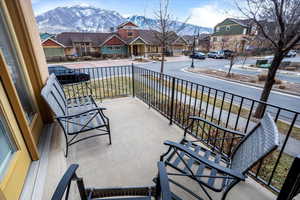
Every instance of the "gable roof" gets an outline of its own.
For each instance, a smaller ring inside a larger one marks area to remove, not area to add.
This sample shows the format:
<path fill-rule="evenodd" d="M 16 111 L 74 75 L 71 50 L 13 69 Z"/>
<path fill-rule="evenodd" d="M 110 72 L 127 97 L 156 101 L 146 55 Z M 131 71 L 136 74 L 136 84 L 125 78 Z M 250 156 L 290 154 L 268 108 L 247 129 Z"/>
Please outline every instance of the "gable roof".
<path fill-rule="evenodd" d="M 126 44 L 126 41 L 125 41 L 120 37 L 116 34 L 112 34 L 114 35 L 109 36 L 105 41 L 100 44 L 100 46 L 106 45 L 104 44 L 106 43 L 110 40 L 115 37 L 117 38 L 125 44 Z"/>
<path fill-rule="evenodd" d="M 45 42 L 50 40 L 51 41 L 64 48 L 65 48 L 65 45 L 64 45 L 50 37 L 42 41 L 42 44 L 45 43 Z"/>
<path fill-rule="evenodd" d="M 139 39 L 141 40 L 146 44 L 148 44 L 148 42 L 146 42 L 141 36 L 137 36 L 139 37 L 134 38 L 129 42 L 128 43 L 128 44 L 132 44 Z"/>
<path fill-rule="evenodd" d="M 252 21 L 251 19 L 244 19 L 230 18 L 226 18 L 226 19 L 216 25 L 217 26 L 221 24 L 227 20 L 229 20 L 244 27 L 249 27 L 249 26 Z"/>
<path fill-rule="evenodd" d="M 196 35 L 196 39 L 201 40 L 209 40 L 209 38 L 211 34 L 203 33 L 198 35 L 200 36 L 199 37 L 197 36 Z M 192 35 L 184 35 L 183 37 L 188 43 L 189 44 L 193 44 L 194 38 L 194 36 Z"/>
<path fill-rule="evenodd" d="M 116 34 L 114 33 L 92 33 L 74 32 L 64 32 L 57 35 L 56 40 L 61 43 L 67 47 L 72 47 L 73 45 L 73 43 L 80 42 L 91 42 L 93 47 L 97 47 L 101 44 L 109 37 L 112 35 Z"/>
<path fill-rule="evenodd" d="M 178 36 L 177 39 L 176 39 L 171 43 L 174 44 L 180 44 L 176 42 L 179 42 L 177 41 L 181 39 L 185 44 L 188 44 L 187 40 L 183 39 L 185 38 L 181 36 Z"/>
<path fill-rule="evenodd" d="M 119 29 L 123 27 L 128 25 L 137 27 L 139 26 L 134 23 L 130 21 L 127 21 L 117 26 L 117 29 Z"/>
<path fill-rule="evenodd" d="M 40 33 L 41 42 L 42 41 L 43 41 L 49 38 L 53 38 L 55 35 L 54 34 L 46 33 Z"/>

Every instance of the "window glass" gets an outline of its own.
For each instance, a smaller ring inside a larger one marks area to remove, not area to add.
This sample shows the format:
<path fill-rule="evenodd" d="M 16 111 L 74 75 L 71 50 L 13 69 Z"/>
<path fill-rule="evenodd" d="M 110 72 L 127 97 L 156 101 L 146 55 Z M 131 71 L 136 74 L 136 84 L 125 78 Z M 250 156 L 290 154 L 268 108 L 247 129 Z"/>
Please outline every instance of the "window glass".
<path fill-rule="evenodd" d="M 6 123 L 4 120 L 3 114 L 4 113 L 0 112 L 0 180 L 1 180 L 13 155 L 16 150 L 16 146 L 12 141 L 11 139 L 10 134 L 7 128 Z"/>
<path fill-rule="evenodd" d="M 0 6 L 0 49 L 2 52 L 4 56 L 5 61 L 7 64 L 13 81 L 23 108 L 25 112 L 28 121 L 31 122 L 32 118 L 34 115 L 35 111 L 32 98 L 29 92 L 28 86 L 25 80 L 24 73 L 22 69 L 22 67 L 19 61 L 15 47 L 9 33 L 7 24 L 5 20 L 3 11 Z"/>

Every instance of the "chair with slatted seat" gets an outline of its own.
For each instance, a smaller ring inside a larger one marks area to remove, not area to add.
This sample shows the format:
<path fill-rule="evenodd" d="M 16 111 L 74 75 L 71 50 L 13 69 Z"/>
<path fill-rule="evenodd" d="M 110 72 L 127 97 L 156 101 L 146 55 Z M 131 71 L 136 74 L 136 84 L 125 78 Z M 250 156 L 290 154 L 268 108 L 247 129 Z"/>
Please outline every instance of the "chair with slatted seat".
<path fill-rule="evenodd" d="M 169 147 L 167 152 L 161 156 L 161 161 L 164 161 L 165 165 L 176 171 L 176 173 L 170 173 L 169 175 L 185 177 L 193 179 L 197 184 L 201 190 L 203 190 L 209 199 L 213 199 L 208 191 L 217 192 L 223 192 L 222 196 L 222 200 L 224 200 L 230 190 L 238 183 L 245 180 L 247 171 L 262 159 L 267 156 L 279 146 L 279 135 L 277 127 L 271 116 L 267 113 L 261 120 L 249 133 L 245 135 L 236 131 L 231 131 L 228 129 L 222 128 L 228 132 L 242 138 L 241 141 L 237 144 L 230 157 L 226 157 L 220 152 L 213 148 L 209 148 L 206 146 L 197 144 L 193 141 L 186 138 L 186 132 L 184 139 L 179 143 L 168 141 L 163 142 Z M 191 117 L 192 121 L 202 121 L 216 127 L 220 128 L 219 126 L 199 117 Z M 186 186 L 177 181 L 177 185 L 186 191 Z M 187 191 L 196 196 L 195 192 Z M 170 183 L 175 181 L 170 177 Z M 190 134 L 194 137 L 196 135 Z"/>
<path fill-rule="evenodd" d="M 80 197 L 81 200 L 149 200 L 153 199 L 160 200 L 170 200 L 174 199 L 170 190 L 168 178 L 165 166 L 162 162 L 158 162 L 158 175 L 156 179 L 156 184 L 148 187 L 129 187 L 107 188 L 86 188 L 83 179 L 77 176 L 76 171 L 80 165 L 76 164 L 72 164 L 68 169 L 61 179 L 57 186 L 55 191 L 52 196 L 51 200 L 62 200 L 65 196 L 65 200 L 69 200 L 69 194 L 72 180 L 76 182 Z"/>
<path fill-rule="evenodd" d="M 55 117 L 62 128 L 64 133 L 66 142 L 65 158 L 68 154 L 69 146 L 77 143 L 83 140 L 98 136 L 109 135 L 109 144 L 111 144 L 111 136 L 110 131 L 109 118 L 104 115 L 103 110 L 107 109 L 98 106 L 92 96 L 83 96 L 72 98 L 67 98 L 63 88 L 56 78 L 55 74 L 51 74 L 48 79 L 46 84 L 42 90 L 41 94 L 43 98 L 51 109 L 55 115 Z M 87 132 L 92 130 L 97 130 L 101 132 L 100 134 L 88 134 Z M 85 137 L 81 137 L 80 139 L 77 139 L 78 135 L 86 134 Z"/>

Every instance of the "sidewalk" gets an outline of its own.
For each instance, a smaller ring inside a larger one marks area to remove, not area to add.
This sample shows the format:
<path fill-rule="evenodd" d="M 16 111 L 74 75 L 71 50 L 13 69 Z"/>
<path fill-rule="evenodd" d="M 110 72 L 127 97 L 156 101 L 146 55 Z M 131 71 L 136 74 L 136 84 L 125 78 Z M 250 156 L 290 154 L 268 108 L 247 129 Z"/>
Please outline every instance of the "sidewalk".
<path fill-rule="evenodd" d="M 135 64 L 143 64 L 153 62 L 160 62 L 158 61 L 153 61 L 149 60 L 149 62 L 142 62 L 134 61 L 130 58 L 126 58 L 128 59 L 115 59 L 99 60 L 95 61 L 95 60 L 88 61 L 72 62 L 67 62 L 53 63 L 49 64 L 49 66 L 54 65 L 63 65 L 67 67 L 74 68 L 86 68 L 99 67 L 118 66 L 131 65 L 132 63 Z M 180 56 L 176 57 L 166 57 L 166 62 L 170 62 L 183 61 L 189 60 L 190 59 L 186 56 Z"/>

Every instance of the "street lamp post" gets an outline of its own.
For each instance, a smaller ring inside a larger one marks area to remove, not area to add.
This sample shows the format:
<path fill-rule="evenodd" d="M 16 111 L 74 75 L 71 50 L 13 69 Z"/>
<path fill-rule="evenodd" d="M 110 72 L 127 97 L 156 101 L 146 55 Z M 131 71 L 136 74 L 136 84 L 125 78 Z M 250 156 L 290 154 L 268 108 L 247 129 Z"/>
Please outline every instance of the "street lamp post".
<path fill-rule="evenodd" d="M 195 34 L 194 37 L 192 50 L 192 59 L 191 68 L 194 68 L 194 60 L 195 46 Z"/>
<path fill-rule="evenodd" d="M 193 42 L 192 53 L 192 59 L 191 68 L 192 68 L 196 67 L 194 65 L 194 61 L 195 47 L 196 43 L 195 45 L 196 41 L 196 34 L 194 34 Z M 199 40 L 199 28 L 198 31 L 197 37 Z"/>

